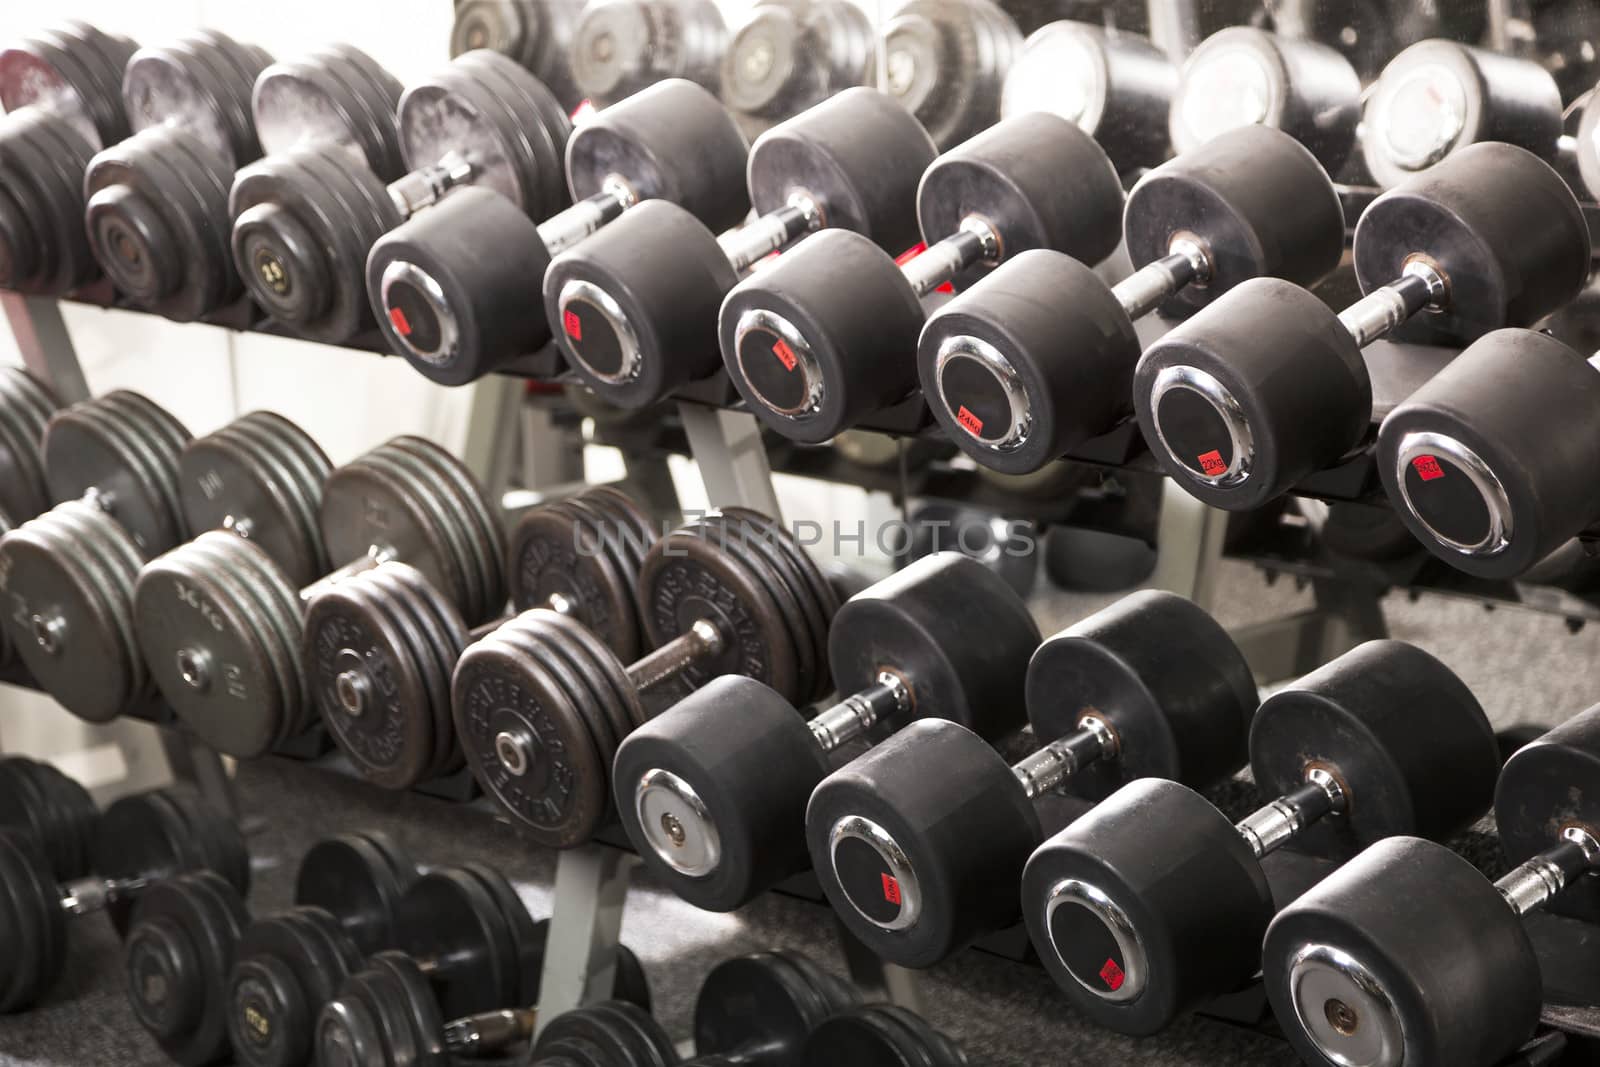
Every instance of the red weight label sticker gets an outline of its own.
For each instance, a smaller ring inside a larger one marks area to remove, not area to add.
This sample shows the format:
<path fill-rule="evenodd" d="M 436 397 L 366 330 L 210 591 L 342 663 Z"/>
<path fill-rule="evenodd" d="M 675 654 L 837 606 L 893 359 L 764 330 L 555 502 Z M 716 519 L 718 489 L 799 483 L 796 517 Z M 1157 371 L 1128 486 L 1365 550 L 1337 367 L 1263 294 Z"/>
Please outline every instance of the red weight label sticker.
<path fill-rule="evenodd" d="M 1413 468 L 1424 482 L 1443 478 L 1445 473 L 1438 459 L 1432 456 L 1419 456 L 1412 461 Z"/>
<path fill-rule="evenodd" d="M 983 425 L 981 420 L 964 406 L 960 405 L 956 414 L 956 418 L 959 424 L 974 436 L 981 436 Z"/>
<path fill-rule="evenodd" d="M 884 898 L 887 902 L 899 906 L 902 902 L 900 887 L 897 879 L 886 873 L 881 875 Z"/>
<path fill-rule="evenodd" d="M 784 340 L 780 339 L 775 342 L 772 350 L 774 354 L 787 371 L 792 372 L 797 365 L 798 359 L 789 345 Z"/>
<path fill-rule="evenodd" d="M 412 329 L 403 311 L 398 305 L 389 309 L 389 316 L 392 324 L 397 333 L 402 337 L 410 336 Z"/>
<path fill-rule="evenodd" d="M 1223 460 L 1219 450 L 1212 450 L 1197 457 L 1202 471 L 1207 476 L 1217 476 L 1223 474 L 1227 469 L 1227 465 Z"/>
<path fill-rule="evenodd" d="M 1112 992 L 1119 990 L 1125 982 L 1125 973 L 1115 960 L 1108 958 L 1099 972 L 1101 978 Z"/>
<path fill-rule="evenodd" d="M 582 342 L 582 324 L 578 315 L 573 310 L 566 310 L 563 314 L 563 327 L 565 332 L 574 342 Z"/>

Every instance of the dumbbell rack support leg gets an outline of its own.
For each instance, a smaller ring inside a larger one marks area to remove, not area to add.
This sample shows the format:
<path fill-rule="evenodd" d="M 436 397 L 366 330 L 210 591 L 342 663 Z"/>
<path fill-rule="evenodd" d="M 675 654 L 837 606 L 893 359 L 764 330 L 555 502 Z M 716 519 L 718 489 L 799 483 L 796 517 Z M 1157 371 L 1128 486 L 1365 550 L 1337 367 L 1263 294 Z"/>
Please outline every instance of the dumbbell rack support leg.
<path fill-rule="evenodd" d="M 631 872 L 640 862 L 636 856 L 611 847 L 593 844 L 562 852 L 557 861 L 550 929 L 545 955 L 536 1031 L 542 1030 L 547 1021 L 583 1005 L 608 998 L 613 987 L 624 903 Z"/>

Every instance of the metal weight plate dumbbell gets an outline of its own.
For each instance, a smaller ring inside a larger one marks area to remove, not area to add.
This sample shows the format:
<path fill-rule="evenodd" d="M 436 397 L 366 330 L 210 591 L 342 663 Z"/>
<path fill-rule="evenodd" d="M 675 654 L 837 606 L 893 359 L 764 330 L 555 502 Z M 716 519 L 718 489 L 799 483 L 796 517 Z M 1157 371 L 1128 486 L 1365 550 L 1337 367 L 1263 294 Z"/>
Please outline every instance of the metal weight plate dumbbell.
<path fill-rule="evenodd" d="M 253 106 L 286 153 L 240 173 L 231 196 L 233 258 L 261 306 L 296 332 L 321 341 L 342 342 L 375 325 L 365 283 L 367 258 L 378 239 L 456 188 L 469 184 L 505 198 L 514 211 L 542 217 L 570 203 L 559 172 L 572 125 L 565 111 L 545 86 L 509 57 L 485 49 L 462 54 L 441 71 L 401 93 L 395 80 L 359 51 L 341 46 L 268 70 L 259 85 Z"/>
<path fill-rule="evenodd" d="M 142 48 L 128 63 L 123 80 L 123 97 L 134 135 L 97 153 L 84 173 L 85 224 L 94 256 L 120 293 L 140 307 L 182 322 L 197 320 L 235 301 L 243 293 L 227 247 L 228 191 L 235 170 L 261 155 L 249 105 L 253 83 L 273 59 L 259 47 L 242 45 L 217 31 L 204 31 L 163 46 Z"/>
<path fill-rule="evenodd" d="M 1186 59 L 1169 114 L 1169 131 L 1173 148 L 1181 154 L 1230 129 L 1250 124 L 1278 127 L 1306 146 L 1329 173 L 1337 176 L 1354 150 L 1361 113 L 1361 81 L 1348 60 L 1330 46 L 1243 26 L 1225 28 L 1205 39 Z"/>
<path fill-rule="evenodd" d="M 364 967 L 344 980 L 337 996 L 324 1007 L 317 1022 L 315 1060 L 319 1067 L 372 1067 L 411 1064 L 421 1067 L 447 1067 L 462 1058 L 480 1058 L 527 1050 L 538 1018 L 537 1008 L 512 1007 L 449 1018 L 424 971 L 412 957 L 398 951 L 384 951 L 371 956 Z M 614 1001 L 591 1007 L 598 1011 L 618 1005 L 630 1019 L 648 1018 L 650 991 L 637 957 L 625 945 L 618 948 Z M 538 924 L 541 949 L 548 924 Z"/>
<path fill-rule="evenodd" d="M 136 645 L 125 599 L 108 592 L 128 589 L 146 558 L 179 542 L 186 532 L 180 501 L 178 458 L 190 435 L 170 414 L 139 394 L 116 391 L 59 411 L 50 417 L 41 444 L 46 484 L 57 506 L 0 537 L 0 594 L 8 604 L 1 620 L 14 650 L 35 681 L 71 713 L 92 722 L 104 722 L 143 707 L 152 693 L 149 674 Z"/>
<path fill-rule="evenodd" d="M 1171 143 L 1166 121 L 1178 84 L 1178 72 L 1170 58 L 1146 38 L 1133 33 L 1109 31 L 1087 22 L 1052 21 L 1030 34 L 1005 79 L 1000 114 L 1006 118 L 1032 111 L 1049 111 L 1073 122 L 1100 142 L 1120 174 L 1156 166 L 1170 155 Z"/>
<path fill-rule="evenodd" d="M 1539 959 L 1521 918 L 1559 897 L 1593 906 L 1600 853 L 1594 797 L 1600 741 L 1600 709 L 1590 708 L 1514 754 L 1501 770 L 1494 813 L 1507 859 L 1518 866 L 1493 884 L 1471 864 L 1444 847 L 1421 838 L 1396 837 L 1374 845 L 1280 912 L 1268 929 L 1262 951 L 1265 988 L 1275 1015 L 1301 1059 L 1314 1065 L 1444 1063 L 1488 1067 L 1501 1062 L 1532 1035 L 1540 1017 L 1543 986 Z"/>
<path fill-rule="evenodd" d="M 455 18 L 450 41 L 451 58 L 479 49 L 489 49 L 511 57 L 546 85 L 569 113 L 577 109 L 584 98 L 573 77 L 570 48 L 582 6 L 557 0 L 455 0 Z"/>
<path fill-rule="evenodd" d="M 384 184 L 405 173 L 396 114 L 402 90 L 393 76 L 359 49 L 341 43 L 268 67 L 256 81 L 251 107 L 265 158 L 238 171 L 228 196 L 231 260 L 249 293 L 274 321 L 304 338 L 338 344 L 375 327 L 364 285 L 365 260 L 373 241 L 399 222 Z"/>
<path fill-rule="evenodd" d="M 1378 431 L 1378 468 L 1396 515 L 1429 551 L 1459 569 L 1485 578 L 1508 579 L 1526 572 L 1600 517 L 1600 497 L 1589 475 L 1600 452 L 1600 439 L 1586 413 L 1600 401 L 1600 366 L 1551 336 L 1527 330 L 1505 329 L 1480 338 L 1388 414 Z"/>
<path fill-rule="evenodd" d="M 517 210 L 511 202 L 473 189 L 462 189 L 377 242 L 367 260 L 367 289 L 389 347 L 430 379 L 453 386 L 471 382 L 510 360 L 536 351 L 551 340 L 551 324 L 531 297 L 554 256 L 579 243 L 643 200 L 671 200 L 715 232 L 736 225 L 750 209 L 743 176 L 748 149 L 729 112 L 706 89 L 676 78 L 658 84 L 602 112 L 572 135 L 566 150 L 566 175 L 574 205 L 563 211 Z M 546 175 L 560 181 L 559 163 Z"/>
<path fill-rule="evenodd" d="M 146 518 L 125 527 L 85 506 L 65 505 L 17 533 L 26 543 L 0 552 L 16 551 L 28 570 L 17 595 L 41 621 L 33 628 L 34 642 L 46 639 L 33 658 L 50 664 L 40 681 L 68 706 L 97 721 L 144 709 L 157 688 L 172 698 L 184 695 L 179 676 L 193 691 L 226 684 L 205 662 L 183 656 L 158 662 L 136 654 L 125 667 L 109 671 L 101 659 L 107 649 L 138 648 L 140 626 L 135 601 L 137 581 L 151 552 L 140 534 Z M 164 466 L 171 456 L 160 452 L 140 453 L 134 437 L 106 437 L 112 455 L 91 461 L 92 502 L 118 519 L 141 498 L 117 487 L 118 476 L 136 480 L 159 470 L 161 492 L 175 491 L 180 530 L 221 529 L 220 537 L 246 538 L 308 579 L 326 569 L 321 540 L 313 519 L 328 461 L 302 430 L 277 415 L 256 411 L 208 437 L 184 444 L 176 423 L 166 426 L 170 444 L 183 444 L 174 468 Z M 112 394 L 103 406 L 110 419 L 86 405 L 85 425 L 130 419 Z M 96 569 L 96 557 L 114 560 L 115 566 Z M 142 400 L 149 412 L 158 412 L 161 426 L 171 418 Z M 63 542 L 54 534 L 74 530 L 77 538 Z M 162 508 L 175 503 L 162 496 Z M 94 471 L 112 471 L 105 479 Z"/>
<path fill-rule="evenodd" d="M 848 87 L 873 84 L 876 41 L 871 23 L 863 9 L 848 0 L 768 0 L 755 4 L 732 30 L 721 64 L 720 96 L 730 109 L 757 128 L 794 116 Z"/>
<path fill-rule="evenodd" d="M 1180 313 L 1204 307 L 1245 280 L 1270 276 L 1309 286 L 1336 269 L 1343 254 L 1344 218 L 1338 195 L 1326 173 L 1307 149 L 1281 131 L 1249 125 L 1222 134 L 1146 174 L 1128 196 L 1123 226 L 1135 273 L 1110 288 L 1093 271 L 1068 255 L 1041 249 L 1020 254 L 929 317 L 918 345 L 918 370 L 925 398 L 947 435 L 982 466 L 1015 475 L 1035 471 L 1085 441 L 1110 431 L 1132 414 L 1131 390 L 1141 348 L 1134 321 L 1161 306 Z"/>
<path fill-rule="evenodd" d="M 936 1030 L 920 1017 L 903 1007 L 882 1004 L 859 1007 L 837 1013 L 813 1030 L 805 1045 L 800 1067 L 967 1067 L 968 1059 L 964 1051 L 948 1036 Z"/>
<path fill-rule="evenodd" d="M 1380 187 L 1394 187 L 1470 144 L 1489 141 L 1512 143 L 1553 162 L 1562 131 L 1563 99 L 1553 76 L 1540 62 L 1474 47 L 1457 41 L 1434 39 L 1416 43 L 1391 59 L 1364 99 L 1362 149 L 1367 170 Z"/>
<path fill-rule="evenodd" d="M 1257 693 L 1244 658 L 1222 627 L 1192 603 L 1172 594 L 1145 592 L 1131 595 L 1043 642 L 1026 672 L 1027 709 L 1039 749 L 1012 766 L 975 733 L 951 721 L 926 719 L 911 725 L 821 781 L 806 812 L 806 837 L 818 879 L 843 924 L 881 958 L 909 967 L 929 967 L 986 934 L 1016 922 L 1023 866 L 1045 835 L 1033 800 L 1059 786 L 1098 800 L 1132 779 L 1156 776 L 1206 785 L 1232 773 L 1242 764 Z"/>
<path fill-rule="evenodd" d="M 0 123 L 0 288 L 38 295 L 63 295 L 92 281 L 100 275 L 83 226 L 84 205 L 83 176 L 95 152 L 128 136 L 129 127 L 120 92 L 124 68 L 138 47 L 128 38 L 104 33 L 83 22 L 72 21 L 0 50 L 0 106 L 8 113 Z"/>
<path fill-rule="evenodd" d="M 393 561 L 324 588 L 305 605 L 311 698 L 329 732 L 364 777 L 388 788 L 410 788 L 426 778 L 456 772 L 464 765 L 462 749 L 454 732 L 450 702 L 451 673 L 468 645 L 499 627 L 500 618 L 470 630 L 457 608 L 412 568 Z M 646 516 L 632 500 L 613 488 L 597 487 L 561 501 L 533 509 L 520 519 L 512 537 L 507 569 L 515 613 L 538 607 L 554 611 L 579 624 L 623 661 L 634 659 L 643 649 L 642 627 L 636 604 L 637 575 L 655 535 Z M 430 619 L 428 629 L 394 625 L 394 619 Z"/>
<path fill-rule="evenodd" d="M 606 1001 L 580 1007 L 563 1013 L 550 1021 L 533 1045 L 525 1062 L 530 1067 L 599 1067 L 619 1063 L 637 1063 L 657 1067 L 678 1067 L 679 1055 L 672 1039 L 663 1026 L 647 1012 L 630 1002 Z"/>
<path fill-rule="evenodd" d="M 769 518 L 743 509 L 730 509 L 671 531 L 646 552 L 638 580 L 639 607 L 653 652 L 627 667 L 582 626 L 557 613 L 538 609 L 522 613 L 465 651 L 451 683 L 456 729 L 476 779 L 533 839 L 549 847 L 566 848 L 589 841 L 611 813 L 609 777 L 619 742 L 648 719 L 641 696 L 679 679 L 697 686 L 719 675 L 737 673 L 757 678 L 792 702 L 817 700 L 829 687 L 825 650 L 828 625 L 838 606 L 834 591 L 791 534 Z"/>
<path fill-rule="evenodd" d="M 0 537 L 16 524 L 37 515 L 50 507 L 51 495 L 45 476 L 42 440 L 49 419 L 59 407 L 59 403 L 46 387 L 24 369 L 8 367 L 0 370 Z M 0 667 L 17 661 L 9 630 L 0 626 Z"/>
<path fill-rule="evenodd" d="M 917 386 L 915 342 L 925 320 L 921 298 L 949 280 L 962 289 L 975 283 L 1005 260 L 1031 248 L 1048 248 L 1094 263 L 1116 248 L 1123 192 L 1108 158 L 1092 138 L 1059 116 L 1035 113 L 1009 119 L 938 158 L 923 174 L 917 198 L 918 218 L 929 249 L 899 267 L 891 255 L 857 232 L 827 230 L 813 235 L 730 291 L 719 314 L 719 341 L 729 376 L 755 414 L 785 437 L 812 444 L 827 440 L 872 413 L 907 397 Z M 1074 174 L 1074 182 L 1062 183 L 1061 174 Z"/>
<path fill-rule="evenodd" d="M 1479 144 L 1466 148 L 1376 199 L 1357 223 L 1352 255 L 1364 298 L 1337 315 L 1310 292 L 1278 279 L 1245 281 L 1148 348 L 1136 367 L 1133 397 L 1143 437 L 1170 476 L 1189 493 L 1217 508 L 1246 511 L 1278 496 L 1316 470 L 1335 463 L 1362 442 L 1372 421 L 1372 387 L 1361 349 L 1426 310 L 1439 330 L 1468 341 L 1500 326 L 1528 324 L 1576 297 L 1587 276 L 1590 259 L 1588 226 L 1570 189 L 1548 165 L 1523 149 L 1503 144 Z"/>
<path fill-rule="evenodd" d="M 133 907 L 153 883 L 186 870 L 210 869 L 243 891 L 250 881 L 248 855 L 236 825 L 206 804 L 195 791 L 178 788 L 124 797 L 105 809 L 97 825 L 90 857 L 94 876 L 60 883 L 43 856 L 20 838 L 0 834 L 0 949 L 8 963 L 0 985 L 0 1014 L 27 1009 L 48 992 L 59 978 L 68 958 L 69 919 L 104 911 L 119 931 L 126 931 Z"/>
<path fill-rule="evenodd" d="M 135 907 L 122 955 L 129 999 L 135 1018 L 168 1056 L 183 1067 L 203 1067 L 231 1059 L 234 1052 L 228 1034 L 233 1005 L 229 982 L 245 931 L 254 929 L 241 890 L 211 874 L 191 874 L 153 885 Z M 320 840 L 307 851 L 296 872 L 293 913 L 318 930 L 332 930 L 364 952 L 395 943 L 396 914 L 402 894 L 419 877 L 415 864 L 384 834 L 347 834 Z M 302 995 L 295 972 L 253 958 L 247 965 L 276 979 L 257 1003 L 262 1026 L 289 1025 L 279 1005 Z M 269 940 L 256 930 L 253 944 Z"/>
<path fill-rule="evenodd" d="M 617 810 L 629 839 L 660 882 L 698 908 L 731 912 L 809 864 L 803 829 L 806 803 L 834 761 L 828 757 L 859 737 L 881 738 L 916 718 L 944 718 L 960 723 L 988 740 L 998 740 L 1023 724 L 1023 678 L 1040 634 L 1024 603 L 999 576 L 971 559 L 949 552 L 925 557 L 846 601 L 828 631 L 830 671 L 844 698 L 807 722 L 791 703 L 758 681 L 734 675 L 716 679 L 630 734 L 618 749 L 612 773 Z"/>
<path fill-rule="evenodd" d="M 605 108 L 666 79 L 685 79 L 714 92 L 719 87 L 720 63 L 727 49 L 728 32 L 720 9 L 708 0 L 599 0 L 584 7 L 574 30 L 569 55 L 574 80 L 581 94 L 596 107 Z"/>
<path fill-rule="evenodd" d="M 882 28 L 886 87 L 925 127 L 941 151 L 961 144 L 999 120 L 1004 78 L 1023 48 L 1023 35 L 1009 15 L 990 0 L 915 0 L 898 7 Z"/>
<path fill-rule="evenodd" d="M 92 846 L 100 812 L 88 792 L 79 783 L 49 764 L 18 756 L 0 758 L 0 835 L 9 835 L 27 843 L 47 862 L 50 873 L 58 880 L 77 879 L 90 873 Z"/>
<path fill-rule="evenodd" d="M 596 395 L 613 406 L 634 410 L 659 402 L 676 389 L 722 368 L 717 342 L 717 314 L 723 300 L 749 266 L 823 227 L 853 231 L 892 255 L 916 242 L 916 179 L 935 157 L 934 146 L 918 122 L 889 96 L 869 88 L 850 89 L 769 130 L 756 141 L 748 156 L 748 192 L 760 218 L 720 238 L 684 208 L 661 201 L 643 204 L 551 263 L 544 280 L 546 320 L 561 325 L 554 333 L 567 363 Z"/>
<path fill-rule="evenodd" d="M 1177 783 L 1152 779 L 1131 783 L 1040 846 L 1030 859 L 1022 881 L 1023 913 L 1039 956 L 1073 1006 L 1101 1025 L 1132 1035 L 1154 1034 L 1200 1003 L 1242 987 L 1260 967 L 1260 944 L 1276 905 L 1259 860 L 1293 841 L 1333 859 L 1346 859 L 1378 840 L 1408 833 L 1440 841 L 1468 827 L 1489 809 L 1500 764 L 1494 732 L 1477 700 L 1454 673 L 1422 649 L 1397 641 L 1367 642 L 1268 698 L 1256 713 L 1250 733 L 1251 765 L 1258 788 L 1277 797 L 1236 825 L 1197 793 Z"/>
<path fill-rule="evenodd" d="M 325 480 L 315 520 L 329 561 L 347 563 L 306 587 L 258 546 L 224 532 L 209 532 L 154 562 L 140 574 L 133 605 L 134 625 L 146 657 L 181 721 L 218 751 L 238 758 L 256 758 L 317 726 L 320 720 L 310 686 L 324 651 L 334 654 L 345 645 L 309 628 L 305 608 L 317 593 L 389 560 L 403 561 L 472 625 L 500 615 L 504 602 L 504 536 L 496 509 L 461 463 L 429 441 L 402 436 L 333 471 Z M 374 691 L 347 691 L 352 716 L 416 694 L 389 679 Z M 385 619 L 383 625 L 421 626 L 422 641 L 446 643 L 449 631 L 441 616 L 413 620 Z M 430 765 L 436 754 L 431 742 L 415 756 Z"/>

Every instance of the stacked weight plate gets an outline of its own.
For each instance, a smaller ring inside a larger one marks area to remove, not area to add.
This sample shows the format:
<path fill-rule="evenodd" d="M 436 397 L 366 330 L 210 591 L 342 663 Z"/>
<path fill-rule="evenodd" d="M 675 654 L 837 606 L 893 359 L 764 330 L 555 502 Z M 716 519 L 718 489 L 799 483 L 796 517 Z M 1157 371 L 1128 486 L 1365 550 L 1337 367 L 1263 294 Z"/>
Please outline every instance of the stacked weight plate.
<path fill-rule="evenodd" d="M 64 881 L 84 876 L 90 871 L 90 854 L 99 812 L 88 792 L 77 782 L 50 765 L 21 757 L 0 758 L 0 835 L 16 834 L 28 841 L 46 858 L 55 877 Z"/>
<path fill-rule="evenodd" d="M 714 91 L 719 87 L 721 58 L 726 49 L 727 29 L 718 6 L 706 0 L 600 0 L 584 8 L 574 32 L 571 56 L 573 76 L 580 91 L 597 107 L 605 107 L 665 78 L 685 78 Z"/>
<path fill-rule="evenodd" d="M 489 49 L 508 56 L 544 82 L 568 111 L 575 109 L 584 99 L 573 78 L 569 49 L 582 5 L 561 0 L 457 0 L 450 46 L 451 58 L 476 49 Z"/>
<path fill-rule="evenodd" d="M 63 116 L 75 126 L 85 141 L 98 148 L 127 138 L 130 128 L 120 92 L 125 67 L 139 46 L 127 38 L 103 32 L 76 19 L 57 28 L 41 32 L 0 51 L 0 107 L 12 114 L 31 106 Z"/>
<path fill-rule="evenodd" d="M 25 520 L 47 509 L 51 501 L 45 479 L 41 444 L 47 422 L 60 405 L 43 385 L 19 368 L 2 368 L 0 372 L 0 517 L 12 524 Z"/>
<path fill-rule="evenodd" d="M 921 121 L 941 151 L 963 142 L 998 120 L 1004 77 L 1023 47 L 1023 38 L 1012 18 L 989 0 L 914 0 L 898 10 L 884 28 L 888 58 L 886 71 L 890 92 Z"/>

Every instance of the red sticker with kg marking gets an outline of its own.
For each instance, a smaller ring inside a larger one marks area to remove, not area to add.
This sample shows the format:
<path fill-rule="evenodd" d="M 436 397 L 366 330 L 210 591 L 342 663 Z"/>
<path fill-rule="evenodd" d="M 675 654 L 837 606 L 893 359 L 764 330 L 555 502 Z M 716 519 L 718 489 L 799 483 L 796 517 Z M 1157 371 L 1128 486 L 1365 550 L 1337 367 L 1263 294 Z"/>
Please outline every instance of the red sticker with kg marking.
<path fill-rule="evenodd" d="M 401 337 L 409 337 L 412 331 L 411 327 L 401 307 L 395 306 L 389 309 L 389 317 L 394 328 Z"/>
<path fill-rule="evenodd" d="M 792 372 L 797 365 L 798 359 L 789 345 L 784 340 L 780 339 L 775 342 L 772 351 L 787 371 Z"/>
<path fill-rule="evenodd" d="M 1412 465 L 1421 479 L 1426 482 L 1444 477 L 1445 473 L 1438 459 L 1433 456 L 1419 456 L 1412 461 Z"/>
<path fill-rule="evenodd" d="M 1219 450 L 1212 450 L 1197 457 L 1202 471 L 1206 476 L 1219 476 L 1227 470 L 1227 465 L 1223 460 Z"/>
<path fill-rule="evenodd" d="M 578 315 L 573 310 L 566 310 L 563 314 L 563 327 L 566 334 L 574 341 L 582 342 L 582 324 Z"/>
<path fill-rule="evenodd" d="M 884 898 L 887 902 L 899 906 L 902 902 L 901 892 L 898 880 L 886 873 L 881 875 Z"/>
<path fill-rule="evenodd" d="M 1126 979 L 1123 969 L 1112 959 L 1108 958 L 1098 974 L 1109 989 L 1114 992 L 1121 988 Z"/>
<path fill-rule="evenodd" d="M 956 415 L 958 423 L 969 432 L 975 436 L 982 436 L 983 422 L 963 405 L 959 405 Z"/>

